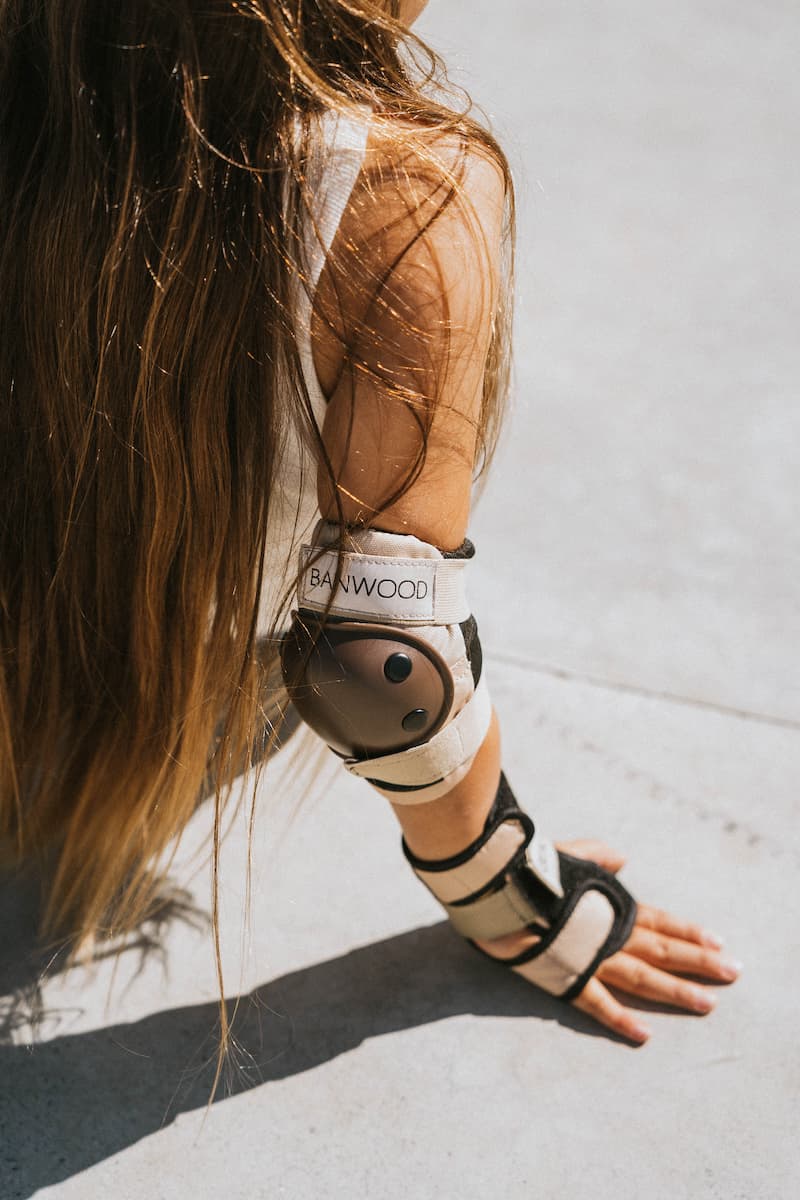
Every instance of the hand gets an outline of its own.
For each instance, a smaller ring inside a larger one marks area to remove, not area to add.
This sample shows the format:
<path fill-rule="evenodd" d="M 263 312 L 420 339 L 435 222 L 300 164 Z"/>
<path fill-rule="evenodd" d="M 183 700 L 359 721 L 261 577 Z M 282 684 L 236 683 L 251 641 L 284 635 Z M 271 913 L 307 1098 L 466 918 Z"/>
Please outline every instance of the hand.
<path fill-rule="evenodd" d="M 631 996 L 673 1006 L 695 1014 L 706 1014 L 713 1009 L 717 999 L 710 989 L 682 978 L 686 974 L 722 983 L 734 982 L 742 965 L 720 954 L 721 946 L 719 939 L 696 924 L 681 920 L 661 910 L 640 903 L 635 925 L 623 949 L 606 959 L 572 1003 L 614 1032 L 639 1044 L 648 1040 L 651 1032 L 635 1012 L 616 999 L 609 989 L 609 985 Z M 601 842 L 583 840 L 559 844 L 558 849 L 595 862 L 615 873 L 624 865 L 625 858 Z"/>

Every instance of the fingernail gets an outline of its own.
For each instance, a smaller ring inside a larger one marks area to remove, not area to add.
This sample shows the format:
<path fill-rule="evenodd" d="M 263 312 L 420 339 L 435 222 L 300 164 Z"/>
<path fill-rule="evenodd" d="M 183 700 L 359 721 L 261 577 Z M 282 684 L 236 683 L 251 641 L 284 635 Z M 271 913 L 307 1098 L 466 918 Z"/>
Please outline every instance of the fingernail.
<path fill-rule="evenodd" d="M 742 971 L 743 965 L 741 961 L 725 957 L 720 960 L 720 972 L 723 978 L 730 981 L 735 980 Z"/>
<path fill-rule="evenodd" d="M 703 931 L 703 939 L 705 943 L 717 949 L 721 949 L 724 945 L 724 940 L 718 935 L 710 931 Z"/>
<path fill-rule="evenodd" d="M 692 1000 L 694 1010 L 700 1013 L 708 1013 L 715 1007 L 717 998 L 715 994 L 707 991 L 697 989 L 692 992 Z"/>
<path fill-rule="evenodd" d="M 647 1041 L 651 1035 L 651 1031 L 645 1024 L 637 1023 L 631 1027 L 631 1035 L 634 1040 L 641 1042 Z"/>

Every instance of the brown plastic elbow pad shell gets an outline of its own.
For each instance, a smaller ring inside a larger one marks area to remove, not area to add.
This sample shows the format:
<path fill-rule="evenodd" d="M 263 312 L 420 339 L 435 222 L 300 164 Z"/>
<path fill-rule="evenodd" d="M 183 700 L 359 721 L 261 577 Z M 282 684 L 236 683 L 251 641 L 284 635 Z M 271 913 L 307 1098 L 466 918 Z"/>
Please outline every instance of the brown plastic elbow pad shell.
<path fill-rule="evenodd" d="M 453 704 L 454 688 L 451 672 L 443 658 L 428 644 L 408 631 L 383 625 L 343 621 L 321 623 L 305 614 L 296 614 L 280 648 L 284 678 L 290 698 L 303 719 L 336 753 L 349 758 L 368 758 L 395 753 L 427 741 L 445 724 Z"/>

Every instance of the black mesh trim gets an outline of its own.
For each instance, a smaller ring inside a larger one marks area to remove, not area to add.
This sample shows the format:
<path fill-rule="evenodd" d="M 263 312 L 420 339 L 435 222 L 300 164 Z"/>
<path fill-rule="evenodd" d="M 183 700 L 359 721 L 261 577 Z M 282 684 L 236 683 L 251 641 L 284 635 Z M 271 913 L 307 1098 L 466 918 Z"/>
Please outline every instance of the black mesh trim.
<path fill-rule="evenodd" d="M 475 555 L 475 546 L 470 540 L 465 538 L 461 545 L 455 549 L 450 551 L 441 551 L 443 558 L 448 559 L 472 559 Z"/>
<path fill-rule="evenodd" d="M 482 675 L 483 659 L 482 648 L 479 636 L 477 622 L 472 614 L 466 620 L 460 623 L 460 628 L 464 639 L 466 655 L 469 662 L 473 679 L 474 686 L 476 689 Z"/>

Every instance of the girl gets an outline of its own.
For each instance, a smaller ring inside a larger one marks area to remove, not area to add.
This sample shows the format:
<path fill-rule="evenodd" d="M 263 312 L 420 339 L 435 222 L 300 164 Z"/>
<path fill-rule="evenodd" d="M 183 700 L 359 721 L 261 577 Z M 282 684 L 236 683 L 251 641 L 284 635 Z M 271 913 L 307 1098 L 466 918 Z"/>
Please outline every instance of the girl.
<path fill-rule="evenodd" d="M 442 90 L 436 58 L 409 32 L 420 0 L 31 0 L 3 0 L 0 4 L 0 512 L 0 813 L 5 844 L 16 859 L 46 858 L 50 882 L 43 927 L 81 944 L 97 933 L 130 928 L 152 906 L 170 850 L 208 782 L 214 790 L 216 855 L 222 809 L 235 777 L 279 731 L 285 693 L 275 682 L 277 645 L 286 641 L 300 543 L 336 558 L 330 596 L 292 629 L 299 657 L 284 670 L 303 711 L 303 679 L 333 624 L 346 555 L 364 556 L 370 538 L 411 539 L 433 563 L 462 561 L 474 471 L 490 462 L 507 384 L 513 196 L 508 166 L 498 143 Z M 706 1013 L 714 998 L 681 974 L 731 981 L 736 973 L 707 932 L 632 901 L 611 876 L 623 860 L 600 843 L 583 843 L 558 856 L 545 845 L 538 875 L 528 845 L 534 829 L 501 786 L 498 722 L 488 708 L 470 753 L 414 804 L 380 777 L 403 829 L 406 855 L 427 882 L 511 837 L 516 847 L 472 897 L 443 898 L 458 929 L 463 907 L 522 888 L 525 920 L 510 930 L 471 916 L 462 928 L 486 954 L 512 963 L 625 1037 L 641 1043 L 649 1033 L 608 988 Z M 401 643 L 433 664 L 433 686 L 450 687 L 438 730 L 463 719 L 470 687 L 416 632 Z M 612 908 L 613 929 L 592 942 L 575 907 L 586 888 Z M 480 669 L 473 621 L 462 655 L 478 694 Z M 537 973 L 549 951 L 562 985 Z M 410 749 L 427 746 L 434 735 L 414 729 Z M 365 734 L 357 729 L 355 760 L 364 760 Z M 327 523 L 310 533 L 318 509 Z"/>

